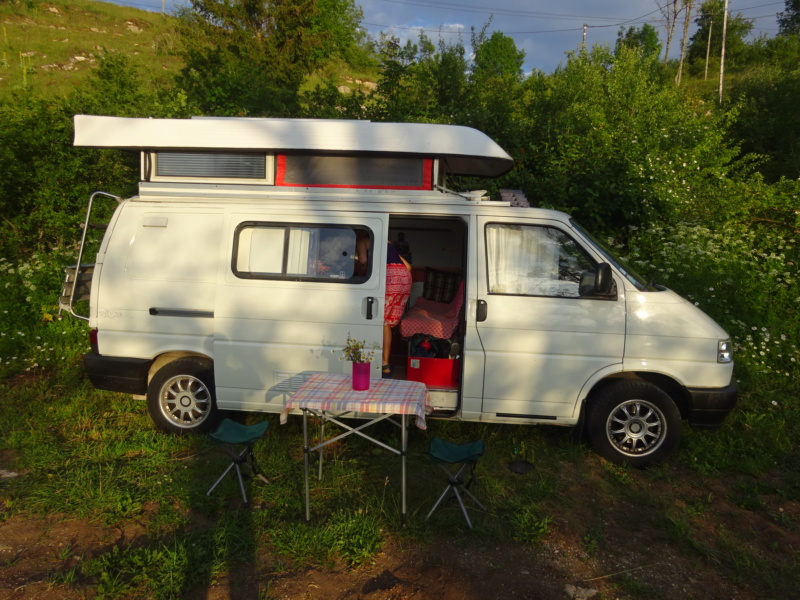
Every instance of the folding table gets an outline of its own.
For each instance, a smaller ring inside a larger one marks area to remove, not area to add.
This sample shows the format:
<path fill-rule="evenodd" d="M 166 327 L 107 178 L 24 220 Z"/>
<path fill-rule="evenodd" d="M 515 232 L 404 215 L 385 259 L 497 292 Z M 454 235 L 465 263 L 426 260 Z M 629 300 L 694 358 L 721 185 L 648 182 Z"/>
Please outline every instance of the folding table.
<path fill-rule="evenodd" d="M 320 450 L 320 461 L 322 449 L 326 446 L 350 435 L 356 434 L 401 457 L 401 521 L 404 526 L 406 522 L 406 481 L 407 425 L 409 415 L 416 415 L 416 427 L 426 429 L 425 415 L 432 411 L 426 386 L 420 382 L 386 379 L 370 379 L 370 389 L 363 391 L 353 391 L 350 376 L 327 373 L 314 373 L 304 382 L 287 402 L 280 416 L 280 422 L 284 425 L 292 409 L 301 409 L 303 415 L 304 473 L 306 512 L 306 520 L 310 521 L 309 464 L 309 453 Z M 309 413 L 321 418 L 323 430 L 326 422 L 334 423 L 346 431 L 328 440 L 321 438 L 319 444 L 309 447 L 307 419 Z M 400 450 L 366 434 L 363 430 L 385 419 L 401 428 Z M 350 414 L 366 414 L 375 416 L 353 428 L 338 419 Z M 395 416 L 400 416 L 400 424 L 395 420 Z"/>

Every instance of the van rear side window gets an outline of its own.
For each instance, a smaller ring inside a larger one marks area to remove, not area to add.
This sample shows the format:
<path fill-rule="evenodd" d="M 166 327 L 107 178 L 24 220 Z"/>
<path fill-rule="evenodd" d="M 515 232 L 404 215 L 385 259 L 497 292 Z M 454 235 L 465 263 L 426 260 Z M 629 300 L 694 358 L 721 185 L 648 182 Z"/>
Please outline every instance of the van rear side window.
<path fill-rule="evenodd" d="M 356 226 L 339 226 L 307 224 L 290 224 L 248 222 L 240 224 L 235 233 L 232 270 L 237 277 L 248 279 L 275 279 L 321 281 L 340 283 L 359 283 L 367 280 L 371 271 L 371 252 L 365 257 L 357 256 L 360 249 L 373 247 L 372 234 L 367 228 Z M 358 243 L 363 239 L 368 243 Z"/>

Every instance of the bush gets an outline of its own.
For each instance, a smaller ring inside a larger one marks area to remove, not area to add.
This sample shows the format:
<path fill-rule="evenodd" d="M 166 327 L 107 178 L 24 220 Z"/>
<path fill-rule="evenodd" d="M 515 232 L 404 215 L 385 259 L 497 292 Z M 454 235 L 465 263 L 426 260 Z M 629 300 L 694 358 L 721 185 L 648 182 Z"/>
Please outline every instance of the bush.
<path fill-rule="evenodd" d="M 717 227 L 680 223 L 671 227 L 655 226 L 644 229 L 633 228 L 628 260 L 658 282 L 668 286 L 694 303 L 724 326 L 733 339 L 737 366 L 742 375 L 760 373 L 791 377 L 796 376 L 800 354 L 800 322 L 796 309 L 800 301 L 800 281 L 796 275 L 800 251 L 796 237 L 775 229 L 757 229 L 731 222 Z"/>
<path fill-rule="evenodd" d="M 65 266 L 74 262 L 75 253 L 70 251 L 58 251 L 51 254 L 33 254 L 30 259 L 13 262 L 0 257 L 0 380 L 19 372 L 36 372 L 45 369 L 56 369 L 75 361 L 77 357 L 88 349 L 85 323 L 72 318 L 58 319 L 57 314 L 57 303 Z"/>

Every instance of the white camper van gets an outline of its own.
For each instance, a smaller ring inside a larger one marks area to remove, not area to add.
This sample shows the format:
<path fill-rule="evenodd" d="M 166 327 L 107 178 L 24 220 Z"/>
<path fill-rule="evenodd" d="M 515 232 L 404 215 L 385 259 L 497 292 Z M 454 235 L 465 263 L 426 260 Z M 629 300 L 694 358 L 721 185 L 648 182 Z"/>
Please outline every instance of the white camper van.
<path fill-rule="evenodd" d="M 392 350 L 393 376 L 426 382 L 438 418 L 512 424 L 549 424 L 585 427 L 598 453 L 612 460 L 642 466 L 667 457 L 678 443 L 682 419 L 701 427 L 718 427 L 736 402 L 730 336 L 698 308 L 664 287 L 647 283 L 565 213 L 529 207 L 520 192 L 504 191 L 501 198 L 447 189 L 449 175 L 496 177 L 513 168 L 512 158 L 482 132 L 457 126 L 350 121 L 235 118 L 139 119 L 76 115 L 75 146 L 132 150 L 141 153 L 139 195 L 118 202 L 93 264 L 79 263 L 68 271 L 61 307 L 90 324 L 92 345 L 84 366 L 95 387 L 143 396 L 157 427 L 175 432 L 208 430 L 221 410 L 278 412 L 309 371 L 348 372 L 340 350 L 348 336 L 379 347 L 382 341 L 387 241 L 406 243 L 411 248 L 414 280 L 411 299 Z M 450 351 L 438 356 L 408 355 L 415 335 L 445 342 Z M 356 268 L 356 239 L 367 236 L 371 247 L 365 269 Z M 110 195 L 96 192 L 86 213 L 88 227 L 93 201 Z M 88 299 L 88 315 L 75 309 L 81 299 Z"/>

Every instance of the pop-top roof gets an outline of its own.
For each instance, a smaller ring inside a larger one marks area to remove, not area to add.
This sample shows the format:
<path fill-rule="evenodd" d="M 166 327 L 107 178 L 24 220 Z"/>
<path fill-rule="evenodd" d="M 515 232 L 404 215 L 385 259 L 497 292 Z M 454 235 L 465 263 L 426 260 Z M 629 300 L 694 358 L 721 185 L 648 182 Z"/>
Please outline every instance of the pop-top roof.
<path fill-rule="evenodd" d="M 166 150 L 179 151 L 204 150 L 259 150 L 271 152 L 304 151 L 319 153 L 416 155 L 441 158 L 450 174 L 476 176 L 499 176 L 513 168 L 513 160 L 498 144 L 479 130 L 461 126 L 413 123 L 378 123 L 367 121 L 346 120 L 247 118 L 154 119 L 75 115 L 75 146 L 146 151 Z"/>

